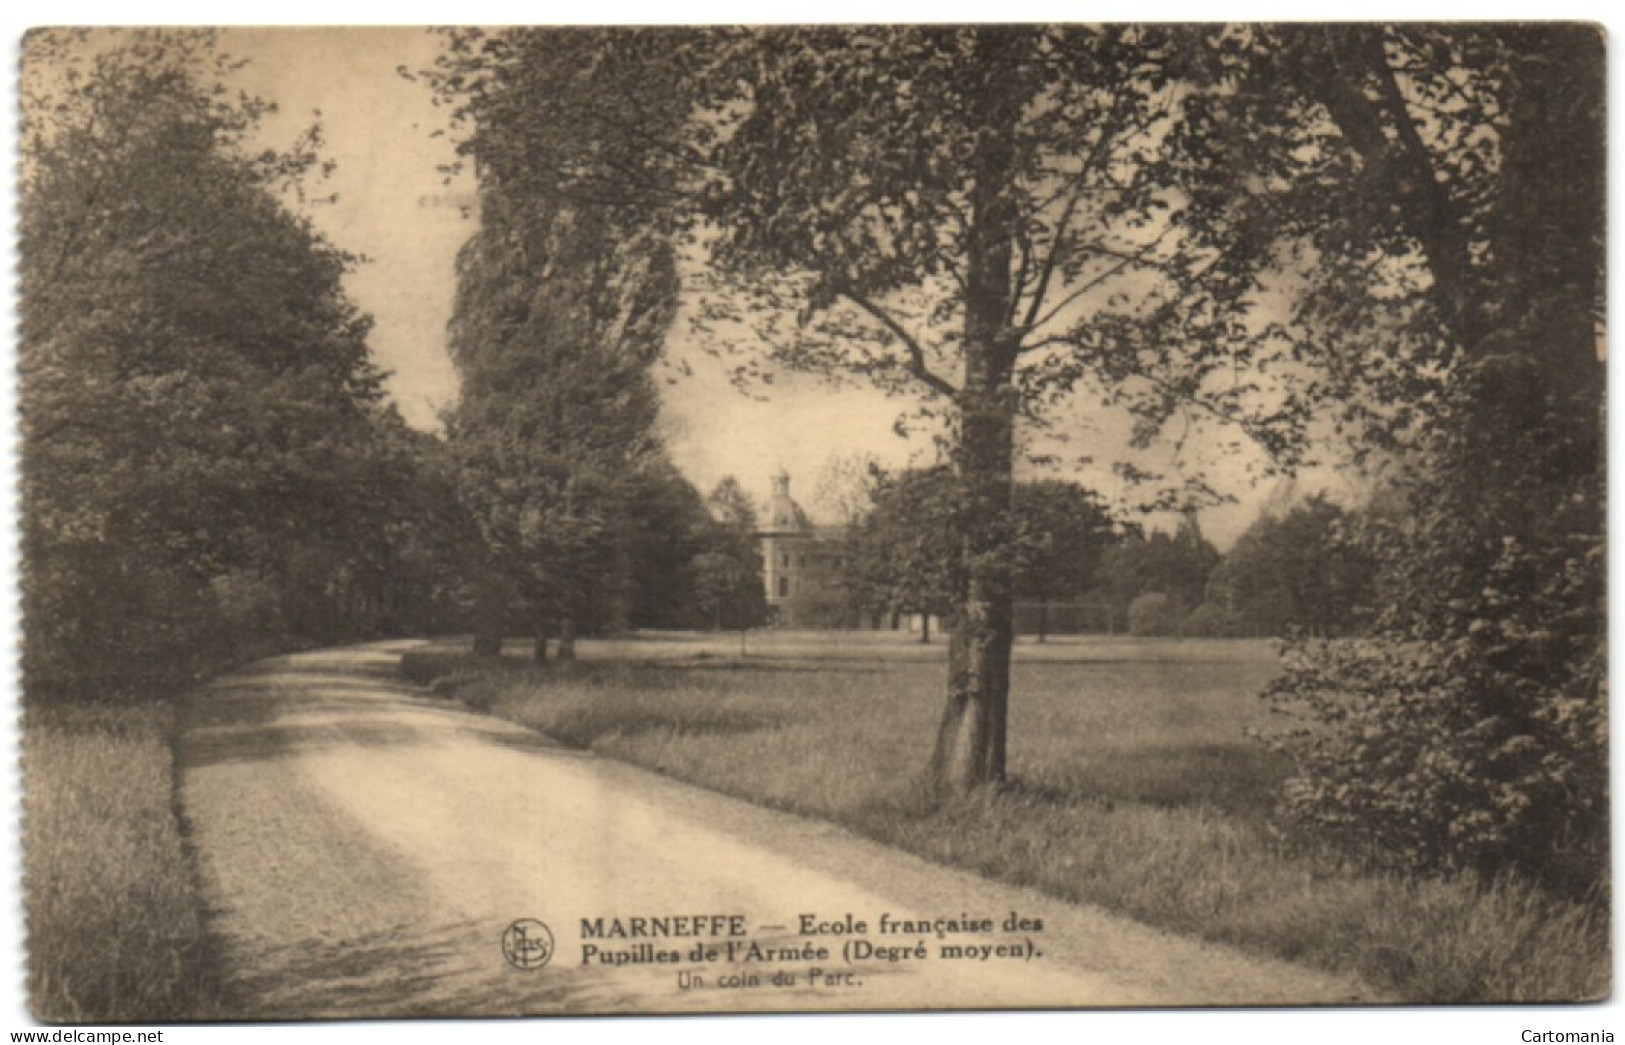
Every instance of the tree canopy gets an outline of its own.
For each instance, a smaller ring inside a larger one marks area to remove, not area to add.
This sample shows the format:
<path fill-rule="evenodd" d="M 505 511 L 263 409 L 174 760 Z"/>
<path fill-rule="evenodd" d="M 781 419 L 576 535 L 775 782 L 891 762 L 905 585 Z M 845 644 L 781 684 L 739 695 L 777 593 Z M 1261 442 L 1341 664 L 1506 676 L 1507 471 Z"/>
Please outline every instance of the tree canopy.
<path fill-rule="evenodd" d="M 737 343 L 745 370 L 759 358 L 915 393 L 946 416 L 954 529 L 946 581 L 951 631 L 948 697 L 934 761 L 938 782 L 962 789 L 1003 777 L 1017 532 L 1011 507 L 1017 427 L 1097 402 L 1131 411 L 1135 445 L 1148 445 L 1175 420 L 1232 425 L 1289 468 L 1313 447 L 1318 413 L 1333 416 L 1357 459 L 1378 452 L 1401 471 L 1409 528 L 1388 543 L 1392 640 L 1436 642 L 1446 662 L 1485 666 L 1467 688 L 1504 746 L 1545 731 L 1548 753 L 1596 729 L 1600 672 L 1600 584 L 1601 49 L 1593 29 L 1570 26 L 884 27 L 454 33 L 436 86 L 480 127 L 468 149 L 551 199 L 588 199 L 682 234 L 714 285 L 699 314 L 721 351 Z M 1134 461 L 1118 460 L 1121 475 L 1143 477 Z"/>
<path fill-rule="evenodd" d="M 1267 131 L 1235 151 L 1236 162 L 1274 182 L 1267 198 L 1277 234 L 1316 259 L 1291 321 L 1293 335 L 1322 362 L 1322 380 L 1362 443 L 1393 454 L 1393 510 L 1373 518 L 1372 543 L 1380 562 L 1378 630 L 1369 643 L 1301 647 L 1276 693 L 1314 721 L 1300 736 L 1305 771 L 1291 796 L 1294 813 L 1324 826 L 1357 823 L 1380 838 L 1391 860 L 1412 867 L 1498 869 L 1511 865 L 1574 883 L 1594 882 L 1606 867 L 1602 449 L 1603 192 L 1603 46 L 1592 25 L 1302 27 L 1259 31 L 1235 57 L 1235 91 L 1214 111 Z"/>
<path fill-rule="evenodd" d="M 1126 611 L 1133 600 L 1142 595 L 1157 594 L 1167 598 L 1171 614 L 1182 616 L 1200 604 L 1211 573 L 1220 560 L 1219 552 L 1205 538 L 1192 518 L 1186 517 L 1172 533 L 1156 531 L 1147 534 L 1137 530 L 1129 533 L 1121 542 L 1109 550 L 1101 567 L 1103 585 L 1119 608 Z"/>
<path fill-rule="evenodd" d="M 1246 530 L 1212 571 L 1206 586 L 1206 603 L 1219 618 L 1208 625 L 1214 630 L 1243 634 L 1281 636 L 1295 627 L 1320 636 L 1347 634 L 1368 621 L 1372 604 L 1375 566 L 1369 551 L 1361 545 L 1358 521 L 1322 495 L 1315 495 L 1279 515 L 1265 514 Z"/>
<path fill-rule="evenodd" d="M 676 305 L 672 253 L 660 239 L 616 236 L 597 210 L 515 201 L 510 189 L 489 182 L 482 189 L 480 228 L 460 254 L 458 296 L 450 330 L 451 354 L 463 383 L 447 432 L 460 462 L 464 494 L 487 547 L 486 591 L 506 583 L 526 602 L 538 638 L 560 629 L 569 654 L 568 633 L 595 616 L 622 630 L 630 623 L 628 523 L 637 478 L 662 457 L 653 430 L 659 405 L 649 373 Z"/>
<path fill-rule="evenodd" d="M 847 537 L 845 584 L 853 604 L 863 610 L 948 616 L 953 610 L 957 509 L 954 484 L 947 468 L 941 466 L 893 473 L 873 470 L 871 504 L 857 515 Z M 1011 550 L 1015 589 L 1020 598 L 1040 601 L 1080 598 L 1101 583 L 1100 569 L 1122 537 L 1120 527 L 1099 497 L 1076 483 L 1057 480 L 1036 480 L 1015 483 L 1011 510 L 1017 535 Z M 1040 639 L 1047 619 L 1040 613 Z"/>
<path fill-rule="evenodd" d="M 756 544 L 757 516 L 754 504 L 734 477 L 726 476 L 705 499 L 711 522 L 703 548 L 693 559 L 693 595 L 701 620 L 711 628 L 744 630 L 764 623 L 768 616 L 762 560 Z"/>
<path fill-rule="evenodd" d="M 27 41 L 21 195 L 20 346 L 26 678 L 29 693 L 116 689 L 142 677 L 172 678 L 227 656 L 240 640 L 337 634 L 352 626 L 363 580 L 377 598 L 378 533 L 400 475 L 381 435 L 392 424 L 365 344 L 370 322 L 345 295 L 340 279 L 356 260 L 322 238 L 283 201 L 321 166 L 315 130 L 286 152 L 251 147 L 249 136 L 269 104 L 218 87 L 231 68 L 206 33 L 147 32 L 94 41 L 74 32 L 40 31 Z"/>

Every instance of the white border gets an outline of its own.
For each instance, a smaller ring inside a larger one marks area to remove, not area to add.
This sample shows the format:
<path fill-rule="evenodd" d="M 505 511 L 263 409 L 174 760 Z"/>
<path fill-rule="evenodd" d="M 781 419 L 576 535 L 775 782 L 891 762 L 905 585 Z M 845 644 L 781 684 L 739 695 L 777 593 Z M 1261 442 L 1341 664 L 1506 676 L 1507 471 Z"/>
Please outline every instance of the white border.
<path fill-rule="evenodd" d="M 164 1041 L 199 1042 L 221 1038 L 256 1041 L 351 1042 L 382 1036 L 416 1045 L 465 1036 L 513 1042 L 639 1041 L 649 1036 L 671 1041 L 803 1043 L 838 1038 L 968 1039 L 991 1043 L 1013 1039 L 1091 1042 L 1198 1040 L 1219 1045 L 1313 1041 L 1318 1045 L 1427 1042 L 1516 1043 L 1529 1030 L 1609 1030 L 1625 1044 L 1625 1022 L 1618 1001 L 1598 1006 L 1119 1013 L 962 1014 L 944 1015 L 551 1019 L 516 1021 L 427 1021 L 172 1028 Z M 972 3 L 965 0 L 795 0 L 775 3 L 710 0 L 665 5 L 638 0 L 600 0 L 589 7 L 471 0 L 456 5 L 345 0 L 290 0 L 214 6 L 191 0 L 157 0 L 141 5 L 118 5 L 102 0 L 64 0 L 38 6 L 15 4 L 4 15 L 9 66 L 2 91 L 11 129 L 16 125 L 15 73 L 20 35 L 30 24 L 400 24 L 506 24 L 589 19 L 613 23 L 754 22 L 1257 20 L 1477 20 L 1566 19 L 1625 25 L 1601 0 L 1545 5 L 1490 0 L 1472 5 L 1434 0 L 1317 6 L 1271 0 L 1215 5 L 1115 0 L 1088 4 L 1035 0 Z M 3 788 L 5 857 L 0 908 L 5 961 L 0 963 L 0 1034 L 37 1028 L 22 1002 L 23 966 L 15 726 L 16 584 L 14 554 L 0 556 L 0 629 L 10 640 L 4 690 L 11 699 L 1 727 L 7 759 Z M 15 214 L 10 206 L 4 243 L 7 312 L 5 380 L 0 380 L 0 417 L 13 418 Z M 11 507 L 0 515 L 0 539 L 9 553 L 16 549 L 15 479 L 11 457 L 0 454 L 0 489 Z M 1620 143 L 1620 42 L 1610 36 L 1610 142 Z M 1616 236 L 1609 237 L 1610 300 L 1617 300 L 1620 267 Z M 1619 159 L 1610 150 L 1610 218 L 1617 216 Z M 1625 795 L 1618 752 L 1612 766 L 1616 812 Z M 6 170 L 15 178 L 15 130 L 5 136 Z M 1609 575 L 1613 592 L 1625 577 L 1616 555 Z M 1611 438 L 1611 462 L 1619 462 L 1622 446 Z M 1617 365 L 1610 361 L 1610 384 L 1617 389 Z M 1617 910 L 1614 955 L 1621 956 Z M 1610 432 L 1618 433 L 1618 417 L 1610 409 Z M 1620 479 L 1611 466 L 1610 487 Z"/>

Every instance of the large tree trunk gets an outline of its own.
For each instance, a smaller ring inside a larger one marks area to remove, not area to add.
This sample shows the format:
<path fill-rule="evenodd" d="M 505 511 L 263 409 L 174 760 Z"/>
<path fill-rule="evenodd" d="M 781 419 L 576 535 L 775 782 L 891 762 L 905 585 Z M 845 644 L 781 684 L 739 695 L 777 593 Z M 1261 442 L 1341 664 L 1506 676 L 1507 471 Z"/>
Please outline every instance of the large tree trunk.
<path fill-rule="evenodd" d="M 500 583 L 489 577 L 479 579 L 475 595 L 473 654 L 482 657 L 500 657 L 506 621 L 507 603 L 506 593 Z"/>
<path fill-rule="evenodd" d="M 608 581 L 607 617 L 605 623 L 606 634 L 621 637 L 630 631 L 635 577 L 635 567 L 632 553 L 630 528 L 626 523 L 633 509 L 624 503 L 619 511 L 621 520 L 611 538 L 611 566 Z"/>
<path fill-rule="evenodd" d="M 963 349 L 964 381 L 959 397 L 960 429 L 954 459 L 959 498 L 955 605 L 951 611 L 948 695 L 931 766 L 936 788 L 961 792 L 1004 779 L 1006 726 L 1013 627 L 1011 544 L 1012 469 L 1016 394 L 1011 379 L 1021 333 L 1009 327 L 1013 244 L 1017 221 L 1004 191 L 1014 161 L 1009 129 L 1016 125 L 1019 106 L 1001 72 L 1003 34 L 982 33 L 977 42 L 986 80 L 975 96 L 981 128 L 972 162 L 974 177 L 967 251 Z"/>
<path fill-rule="evenodd" d="M 559 641 L 557 659 L 562 663 L 573 662 L 576 658 L 576 625 L 573 616 L 566 615 L 560 620 L 559 631 Z"/>
<path fill-rule="evenodd" d="M 985 784 L 1002 782 L 1005 772 L 1005 738 L 1013 628 L 1012 572 L 1006 552 L 1009 544 L 1013 418 L 1008 409 L 966 410 L 958 457 L 961 488 L 960 523 L 960 567 L 963 587 L 950 623 L 948 698 L 933 760 L 933 776 L 938 787 L 962 793 Z"/>

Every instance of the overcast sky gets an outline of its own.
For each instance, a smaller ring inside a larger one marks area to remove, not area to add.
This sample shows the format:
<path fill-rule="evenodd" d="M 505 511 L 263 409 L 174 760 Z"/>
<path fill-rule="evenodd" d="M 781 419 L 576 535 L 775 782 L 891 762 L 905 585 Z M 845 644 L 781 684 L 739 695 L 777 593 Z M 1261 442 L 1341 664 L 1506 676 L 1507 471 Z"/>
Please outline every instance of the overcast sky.
<path fill-rule="evenodd" d="M 348 283 L 352 295 L 377 320 L 372 345 L 379 364 L 393 374 L 389 387 L 405 417 L 417 427 L 434 427 L 437 411 L 456 398 L 456 378 L 445 351 L 445 328 L 453 300 L 455 254 L 475 228 L 464 208 L 474 200 L 471 177 L 448 178 L 439 168 L 455 159 L 444 111 L 434 106 L 427 88 L 398 74 L 398 68 L 423 69 L 432 63 L 439 41 L 422 29 L 237 29 L 224 32 L 223 48 L 250 63 L 240 74 L 244 87 L 278 103 L 280 111 L 263 129 L 270 140 L 285 144 L 317 118 L 324 127 L 327 153 L 338 165 L 326 188 L 338 194 L 337 202 L 307 208 L 321 228 L 339 246 L 369 257 Z M 894 423 L 912 404 L 859 386 L 832 387 L 810 375 L 780 375 L 762 400 L 739 393 L 727 380 L 728 367 L 709 356 L 681 318 L 673 327 L 660 377 L 666 442 L 676 463 L 703 491 L 732 474 L 758 499 L 766 499 L 771 475 L 783 467 L 793 476 L 796 495 L 807 503 L 832 460 L 868 455 L 891 467 L 930 462 L 936 452 L 924 432 L 905 440 L 894 432 Z M 1107 469 L 1127 441 L 1127 420 L 1081 409 L 1062 419 L 1067 441 L 1047 444 L 1068 462 L 1090 456 L 1095 463 L 1060 469 L 1111 496 L 1128 497 Z M 1226 547 L 1276 486 L 1245 481 L 1261 460 L 1208 452 L 1204 470 L 1241 503 L 1203 513 L 1204 530 Z M 1167 466 L 1172 451 L 1162 446 L 1137 462 L 1148 467 Z"/>

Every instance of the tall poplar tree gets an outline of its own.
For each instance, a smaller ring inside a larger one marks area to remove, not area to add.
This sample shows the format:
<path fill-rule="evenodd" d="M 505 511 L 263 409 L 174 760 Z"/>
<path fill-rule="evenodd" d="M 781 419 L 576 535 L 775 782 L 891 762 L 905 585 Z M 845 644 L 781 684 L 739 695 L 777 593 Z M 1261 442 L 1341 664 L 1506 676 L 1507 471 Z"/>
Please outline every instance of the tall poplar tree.
<path fill-rule="evenodd" d="M 460 400 L 449 419 L 449 438 L 464 475 L 464 497 L 482 533 L 487 557 L 480 571 L 479 648 L 491 653 L 518 599 L 530 616 L 539 656 L 556 632 L 562 657 L 573 656 L 574 634 L 584 624 L 624 629 L 631 613 L 631 526 L 640 479 L 663 455 L 654 431 L 659 402 L 648 370 L 657 357 L 676 305 L 675 270 L 671 249 L 656 235 L 619 235 L 594 208 L 516 199 L 491 170 L 482 188 L 480 229 L 458 257 L 459 288 L 449 336 L 452 356 L 462 381 Z"/>

